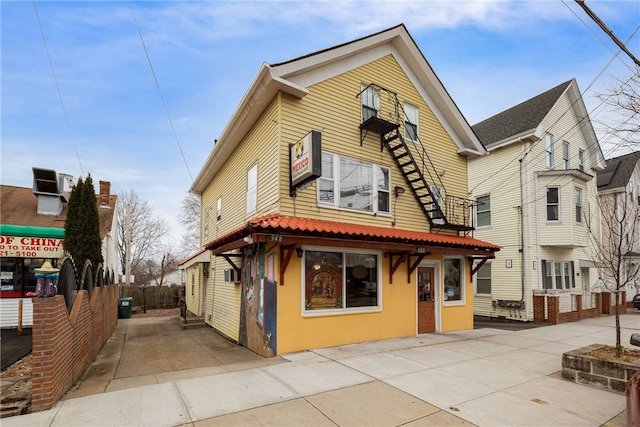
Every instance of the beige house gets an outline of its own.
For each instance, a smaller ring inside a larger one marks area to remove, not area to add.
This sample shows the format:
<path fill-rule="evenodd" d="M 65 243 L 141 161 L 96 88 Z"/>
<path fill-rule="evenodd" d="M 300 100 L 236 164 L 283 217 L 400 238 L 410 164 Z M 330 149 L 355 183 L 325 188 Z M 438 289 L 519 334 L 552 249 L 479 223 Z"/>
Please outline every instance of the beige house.
<path fill-rule="evenodd" d="M 607 160 L 606 168 L 597 174 L 597 179 L 599 202 L 599 212 L 602 217 L 601 244 L 595 257 L 599 260 L 605 288 L 615 289 L 615 283 L 619 281 L 624 286 L 627 301 L 631 301 L 634 295 L 640 292 L 640 152 L 633 152 Z M 621 267 L 618 273 L 612 273 L 612 267 L 616 266 L 619 261 Z"/>
<path fill-rule="evenodd" d="M 467 161 L 486 152 L 403 24 L 369 36 L 279 64 L 263 64 L 190 189 L 201 196 L 201 240 L 204 251 L 186 263 L 189 312 L 202 311 L 208 325 L 260 354 L 269 355 L 335 345 L 414 335 L 423 332 L 473 329 L 473 276 L 478 266 L 493 257 L 499 246 L 469 236 L 473 229 L 471 201 L 467 200 Z"/>
<path fill-rule="evenodd" d="M 533 320 L 532 293 L 560 293 L 561 310 L 571 309 L 573 292 L 583 294 L 583 305 L 592 305 L 591 291 L 597 286 L 599 277 L 594 262 L 593 239 L 589 238 L 588 224 L 597 229 L 597 192 L 595 175 L 605 167 L 603 155 L 590 121 L 576 81 L 572 79 L 473 126 L 474 131 L 491 154 L 469 160 L 469 189 L 471 197 L 477 202 L 474 237 L 498 243 L 502 248 L 495 259 L 480 268 L 475 278 L 474 295 L 474 311 L 476 315 L 506 317 L 526 321 Z"/>

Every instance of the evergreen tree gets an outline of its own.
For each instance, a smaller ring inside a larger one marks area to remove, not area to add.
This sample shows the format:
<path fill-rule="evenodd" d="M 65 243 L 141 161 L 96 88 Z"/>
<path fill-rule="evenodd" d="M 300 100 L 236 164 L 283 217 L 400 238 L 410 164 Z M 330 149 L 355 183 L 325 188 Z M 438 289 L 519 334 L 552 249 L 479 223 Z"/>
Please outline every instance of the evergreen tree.
<path fill-rule="evenodd" d="M 72 257 L 76 266 L 77 277 L 81 277 L 82 269 L 87 259 L 91 262 L 94 272 L 98 265 L 103 261 L 99 228 L 99 217 L 95 192 L 91 176 L 89 174 L 85 182 L 80 178 L 71 193 L 65 225 L 65 233 L 64 248 Z"/>

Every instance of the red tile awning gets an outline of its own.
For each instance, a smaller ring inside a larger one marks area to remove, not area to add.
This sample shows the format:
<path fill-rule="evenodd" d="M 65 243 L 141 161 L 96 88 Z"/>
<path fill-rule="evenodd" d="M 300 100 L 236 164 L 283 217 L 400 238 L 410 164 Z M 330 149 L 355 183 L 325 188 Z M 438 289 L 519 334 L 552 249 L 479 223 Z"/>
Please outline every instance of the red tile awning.
<path fill-rule="evenodd" d="M 401 251 L 413 253 L 431 253 L 436 252 L 462 254 L 470 256 L 478 255 L 493 257 L 493 253 L 500 250 L 500 246 L 470 237 L 439 234 L 358 224 L 285 216 L 274 214 L 250 220 L 244 225 L 224 235 L 205 243 L 205 248 L 211 250 L 213 256 L 257 242 L 271 242 L 299 246 L 303 244 L 346 247 L 373 248 L 388 251 Z"/>

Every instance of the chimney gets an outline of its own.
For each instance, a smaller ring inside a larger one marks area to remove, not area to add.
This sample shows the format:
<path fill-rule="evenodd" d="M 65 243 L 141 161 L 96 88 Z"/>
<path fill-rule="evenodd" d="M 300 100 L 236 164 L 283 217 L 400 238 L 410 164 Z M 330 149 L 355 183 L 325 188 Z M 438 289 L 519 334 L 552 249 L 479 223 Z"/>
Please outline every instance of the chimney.
<path fill-rule="evenodd" d="M 98 200 L 101 207 L 110 207 L 110 186 L 111 186 L 110 182 L 106 181 L 99 181 L 99 185 L 100 191 Z"/>

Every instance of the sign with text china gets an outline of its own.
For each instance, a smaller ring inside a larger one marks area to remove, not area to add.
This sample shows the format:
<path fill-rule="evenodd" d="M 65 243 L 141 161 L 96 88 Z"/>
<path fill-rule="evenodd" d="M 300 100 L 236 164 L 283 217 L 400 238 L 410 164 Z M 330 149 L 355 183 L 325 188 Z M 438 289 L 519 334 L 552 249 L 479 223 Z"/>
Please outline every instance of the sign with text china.
<path fill-rule="evenodd" d="M 295 188 L 321 176 L 321 164 L 322 160 L 321 147 L 321 133 L 316 131 L 312 131 L 307 134 L 299 141 L 290 145 L 290 166 L 291 188 L 293 193 Z"/>
<path fill-rule="evenodd" d="M 16 236 L 4 236 L 0 235 L 0 256 L 5 257 L 38 258 L 59 258 L 63 256 L 63 248 L 64 240 L 55 238 L 26 237 Z"/>

